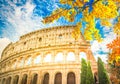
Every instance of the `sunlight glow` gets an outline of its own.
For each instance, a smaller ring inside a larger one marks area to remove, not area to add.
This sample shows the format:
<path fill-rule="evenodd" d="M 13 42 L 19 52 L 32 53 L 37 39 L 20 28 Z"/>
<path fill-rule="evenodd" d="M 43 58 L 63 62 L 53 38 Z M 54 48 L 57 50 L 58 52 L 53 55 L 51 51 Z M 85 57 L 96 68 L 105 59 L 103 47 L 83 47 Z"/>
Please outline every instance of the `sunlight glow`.
<path fill-rule="evenodd" d="M 87 60 L 87 57 L 85 52 L 80 52 L 79 56 L 80 62 L 82 58 L 86 60 Z"/>
<path fill-rule="evenodd" d="M 57 53 L 57 54 L 55 58 L 55 62 L 59 62 L 63 60 L 63 53 Z"/>
<path fill-rule="evenodd" d="M 19 65 L 19 67 L 22 67 L 24 64 L 24 59 L 21 59 Z"/>
<path fill-rule="evenodd" d="M 67 61 L 75 61 L 75 54 L 73 52 L 69 52 L 67 56 Z"/>
<path fill-rule="evenodd" d="M 51 62 L 51 54 L 47 54 L 44 59 L 45 62 Z"/>
<path fill-rule="evenodd" d="M 34 60 L 34 64 L 39 64 L 41 59 L 41 55 L 40 55 L 36 56 L 36 58 Z"/>
<path fill-rule="evenodd" d="M 27 60 L 27 61 L 26 65 L 30 65 L 32 61 L 32 58 L 30 56 Z"/>
<path fill-rule="evenodd" d="M 13 69 L 16 68 L 16 63 L 17 65 L 16 61 L 15 61 L 12 66 Z"/>

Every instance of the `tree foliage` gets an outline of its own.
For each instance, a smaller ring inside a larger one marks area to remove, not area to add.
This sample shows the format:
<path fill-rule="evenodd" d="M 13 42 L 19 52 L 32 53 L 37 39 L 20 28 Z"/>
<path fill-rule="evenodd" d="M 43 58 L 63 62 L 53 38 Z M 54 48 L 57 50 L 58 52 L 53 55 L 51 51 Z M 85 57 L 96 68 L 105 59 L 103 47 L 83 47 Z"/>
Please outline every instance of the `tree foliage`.
<path fill-rule="evenodd" d="M 95 80 L 94 82 L 93 74 L 91 68 L 90 62 L 88 62 L 87 70 L 87 74 L 86 77 L 87 75 L 86 80 L 86 84 L 94 84 Z"/>
<path fill-rule="evenodd" d="M 86 78 L 87 72 L 87 64 L 85 60 L 86 59 L 82 59 L 81 66 L 81 83 L 79 84 L 86 84 L 86 81 L 87 79 L 86 80 L 87 76 Z"/>
<path fill-rule="evenodd" d="M 115 38 L 117 39 L 114 39 L 111 43 L 107 44 L 107 46 L 111 51 L 109 57 L 109 62 L 113 62 L 114 60 L 118 61 L 119 58 L 120 60 L 120 37 L 119 36 Z"/>
<path fill-rule="evenodd" d="M 101 25 L 106 26 L 112 26 L 114 25 L 110 22 L 110 18 L 111 19 L 117 18 L 118 21 L 115 23 L 113 29 L 115 33 L 120 34 L 120 22 L 119 18 L 120 18 L 119 14 L 120 0 L 60 0 L 59 2 L 63 5 L 69 5 L 69 7 L 68 8 L 64 7 L 59 8 L 54 11 L 53 11 L 51 15 L 45 18 L 43 22 L 45 23 L 49 23 L 59 19 L 61 17 L 63 17 L 70 22 L 76 21 L 75 20 L 75 16 L 78 14 L 82 13 L 82 18 L 76 18 L 81 20 L 80 21 L 79 23 L 78 21 L 77 25 L 78 29 L 75 29 L 72 35 L 73 35 L 74 38 L 77 39 L 79 38 L 79 33 L 78 32 L 82 26 L 82 24 L 78 24 L 84 22 L 86 23 L 85 27 L 86 26 L 84 30 L 84 36 L 86 39 L 87 40 L 96 40 L 101 41 L 102 39 L 101 40 L 100 30 L 96 25 L 96 21 L 99 19 L 101 21 Z"/>
<path fill-rule="evenodd" d="M 104 64 L 100 58 L 98 58 L 98 72 L 99 84 L 110 84 L 110 81 L 105 68 L 104 69 Z"/>
<path fill-rule="evenodd" d="M 111 43 L 107 44 L 107 46 L 111 51 L 109 55 L 109 60 L 108 61 L 110 65 L 111 69 L 110 72 L 111 70 L 112 78 L 112 82 L 117 83 L 115 84 L 119 84 L 120 83 L 119 79 L 120 81 L 120 37 L 119 36 L 115 38 L 117 39 L 114 39 Z"/>

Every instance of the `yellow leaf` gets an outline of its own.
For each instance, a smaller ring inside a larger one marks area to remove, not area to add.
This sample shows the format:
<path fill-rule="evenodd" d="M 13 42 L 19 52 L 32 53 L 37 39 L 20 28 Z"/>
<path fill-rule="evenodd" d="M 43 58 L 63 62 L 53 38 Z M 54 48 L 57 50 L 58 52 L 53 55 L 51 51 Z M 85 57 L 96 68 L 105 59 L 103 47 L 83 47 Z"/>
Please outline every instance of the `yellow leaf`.
<path fill-rule="evenodd" d="M 106 26 L 112 26 L 112 24 L 107 20 L 101 20 L 101 25 Z"/>

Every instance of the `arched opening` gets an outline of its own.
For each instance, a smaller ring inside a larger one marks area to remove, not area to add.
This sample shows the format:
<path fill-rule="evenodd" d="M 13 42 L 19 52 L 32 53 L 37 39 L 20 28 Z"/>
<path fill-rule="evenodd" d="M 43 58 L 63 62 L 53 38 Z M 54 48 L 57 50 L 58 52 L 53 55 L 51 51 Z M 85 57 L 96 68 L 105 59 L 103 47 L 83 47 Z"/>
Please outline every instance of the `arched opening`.
<path fill-rule="evenodd" d="M 86 60 L 87 60 L 87 56 L 85 52 L 80 52 L 79 57 L 79 58 L 81 62 L 82 58 Z"/>
<path fill-rule="evenodd" d="M 1 82 L 1 78 L 0 80 L 0 84 L 3 84 Z"/>
<path fill-rule="evenodd" d="M 67 84 L 76 84 L 75 78 L 75 74 L 72 72 L 71 72 L 67 74 Z"/>
<path fill-rule="evenodd" d="M 12 65 L 12 69 L 15 69 L 17 64 L 17 60 L 16 59 L 12 62 L 13 64 Z"/>
<path fill-rule="evenodd" d="M 47 54 L 44 59 L 45 62 L 51 62 L 51 54 Z"/>
<path fill-rule="evenodd" d="M 26 61 L 26 65 L 30 65 L 32 61 L 32 57 L 28 57 Z"/>
<path fill-rule="evenodd" d="M 75 54 L 73 52 L 69 52 L 67 56 L 67 61 L 75 61 Z"/>
<path fill-rule="evenodd" d="M 44 75 L 43 84 L 49 84 L 49 73 L 47 73 Z"/>
<path fill-rule="evenodd" d="M 62 84 L 62 74 L 61 73 L 58 73 L 55 75 L 54 84 Z"/>
<path fill-rule="evenodd" d="M 17 66 L 22 67 L 24 66 L 24 59 L 22 58 L 20 58 L 19 63 L 20 64 Z"/>
<path fill-rule="evenodd" d="M 27 84 L 27 74 L 24 74 L 22 78 L 21 84 Z"/>
<path fill-rule="evenodd" d="M 6 80 L 6 84 L 11 84 L 11 77 L 8 77 L 7 82 Z"/>
<path fill-rule="evenodd" d="M 17 75 L 14 77 L 13 84 L 18 84 L 19 78 L 19 76 Z"/>
<path fill-rule="evenodd" d="M 32 79 L 32 83 L 30 84 L 37 84 L 38 76 L 38 74 L 34 74 Z"/>
<path fill-rule="evenodd" d="M 34 64 L 39 64 L 41 59 L 41 55 L 37 55 L 39 56 L 36 56 L 34 60 Z"/>
<path fill-rule="evenodd" d="M 5 77 L 2 81 L 2 84 L 6 84 L 6 80 Z"/>
<path fill-rule="evenodd" d="M 59 54 L 58 52 L 55 58 L 55 62 L 59 62 L 63 61 L 63 53 L 59 52 Z"/>

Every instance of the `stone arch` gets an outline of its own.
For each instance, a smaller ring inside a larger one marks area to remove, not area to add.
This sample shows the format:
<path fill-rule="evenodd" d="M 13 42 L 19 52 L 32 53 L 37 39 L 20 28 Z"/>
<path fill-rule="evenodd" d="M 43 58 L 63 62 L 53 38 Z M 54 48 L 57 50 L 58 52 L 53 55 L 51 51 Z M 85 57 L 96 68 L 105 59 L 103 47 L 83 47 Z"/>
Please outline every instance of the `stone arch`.
<path fill-rule="evenodd" d="M 54 84 L 62 84 L 62 75 L 59 71 L 58 73 L 56 73 L 54 81 Z"/>
<path fill-rule="evenodd" d="M 70 71 L 67 75 L 67 84 L 76 84 L 76 79 L 75 81 L 76 77 L 75 79 L 75 73 L 71 72 Z"/>
<path fill-rule="evenodd" d="M 15 75 L 17 76 L 14 76 L 13 83 L 14 84 L 18 84 L 19 79 L 19 75 Z"/>
<path fill-rule="evenodd" d="M 34 64 L 39 64 L 41 60 L 41 54 L 37 54 L 39 55 L 34 56 Z"/>
<path fill-rule="evenodd" d="M 14 59 L 12 62 L 13 64 L 12 65 L 12 69 L 15 69 L 16 68 L 17 60 L 18 59 Z"/>
<path fill-rule="evenodd" d="M 18 65 L 19 67 L 23 67 L 24 65 L 24 58 L 22 57 L 20 57 L 18 61 Z"/>
<path fill-rule="evenodd" d="M 37 84 L 38 78 L 38 74 L 36 73 L 34 73 L 32 79 L 31 84 Z"/>
<path fill-rule="evenodd" d="M 46 53 L 48 54 L 45 54 L 44 58 L 44 62 L 51 62 L 52 60 L 52 54 L 50 53 Z"/>
<path fill-rule="evenodd" d="M 55 62 L 59 62 L 63 61 L 63 53 L 62 52 L 58 52 L 55 57 Z"/>
<path fill-rule="evenodd" d="M 21 84 L 27 84 L 27 79 L 28 75 L 26 74 L 24 74 L 21 81 Z"/>
<path fill-rule="evenodd" d="M 27 66 L 31 64 L 32 62 L 32 58 L 33 57 L 30 56 L 26 57 L 25 61 L 25 65 L 27 65 Z"/>
<path fill-rule="evenodd" d="M 6 84 L 6 80 L 5 77 L 2 81 L 2 84 Z"/>
<path fill-rule="evenodd" d="M 11 79 L 13 78 L 9 77 L 8 77 L 6 81 L 6 84 L 11 84 Z"/>
<path fill-rule="evenodd" d="M 80 52 L 79 55 L 80 62 L 82 58 L 86 60 L 87 60 L 87 54 L 85 52 Z"/>
<path fill-rule="evenodd" d="M 75 53 L 71 51 L 67 53 L 67 61 L 75 61 Z"/>
<path fill-rule="evenodd" d="M 44 75 L 42 84 L 49 84 L 49 73 L 47 73 L 45 74 Z"/>

